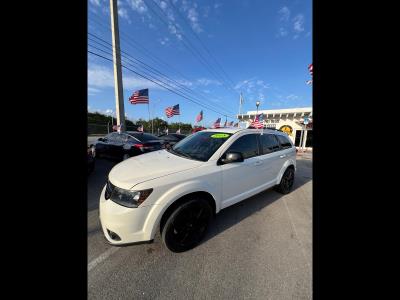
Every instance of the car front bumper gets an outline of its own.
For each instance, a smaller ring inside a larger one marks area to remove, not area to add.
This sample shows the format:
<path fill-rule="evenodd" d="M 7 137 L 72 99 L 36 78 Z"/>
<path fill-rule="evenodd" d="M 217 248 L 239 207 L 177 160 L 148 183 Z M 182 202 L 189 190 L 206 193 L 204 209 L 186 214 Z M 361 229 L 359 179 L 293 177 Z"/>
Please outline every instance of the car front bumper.
<path fill-rule="evenodd" d="M 147 206 L 135 208 L 128 208 L 115 203 L 111 199 L 106 200 L 105 197 L 105 186 L 101 193 L 99 207 L 99 217 L 104 236 L 109 243 L 115 245 L 121 245 L 133 243 L 152 241 L 151 232 L 145 229 L 146 221 L 150 213 L 154 206 Z"/>

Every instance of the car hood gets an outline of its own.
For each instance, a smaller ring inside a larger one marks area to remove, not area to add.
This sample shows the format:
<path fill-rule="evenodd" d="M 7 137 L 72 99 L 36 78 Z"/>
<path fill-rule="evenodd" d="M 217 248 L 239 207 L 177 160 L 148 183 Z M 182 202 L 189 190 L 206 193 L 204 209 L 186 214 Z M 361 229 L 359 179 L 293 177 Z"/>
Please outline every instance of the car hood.
<path fill-rule="evenodd" d="M 138 184 L 149 180 L 166 176 L 175 173 L 184 171 L 190 169 L 199 167 L 203 162 L 185 158 L 172 154 L 165 150 L 159 150 L 130 158 L 120 163 L 113 167 L 109 174 L 109 180 L 116 186 L 125 189 L 130 189 Z"/>

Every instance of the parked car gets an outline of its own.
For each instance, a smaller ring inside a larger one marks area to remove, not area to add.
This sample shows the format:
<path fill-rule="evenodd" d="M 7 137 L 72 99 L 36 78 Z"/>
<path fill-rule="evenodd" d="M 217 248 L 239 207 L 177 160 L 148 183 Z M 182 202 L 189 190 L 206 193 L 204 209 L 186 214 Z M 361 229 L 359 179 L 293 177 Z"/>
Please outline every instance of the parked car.
<path fill-rule="evenodd" d="M 172 134 L 162 134 L 157 137 L 161 139 L 162 139 L 164 143 L 164 147 L 167 148 L 174 145 L 178 142 L 186 137 L 186 135 L 174 133 L 170 133 Z"/>
<path fill-rule="evenodd" d="M 97 139 L 99 140 L 94 144 L 95 149 L 96 157 L 106 157 L 120 159 L 124 160 L 130 157 L 139 155 L 145 153 L 162 149 L 163 141 L 155 136 L 147 133 L 139 132 L 127 131 L 122 133 L 113 132 L 102 138 Z"/>
<path fill-rule="evenodd" d="M 153 240 L 157 231 L 161 230 L 161 237 L 167 248 L 174 252 L 186 251 L 196 246 L 205 236 L 211 217 L 223 209 L 252 196 L 268 188 L 274 187 L 282 194 L 290 193 L 293 185 L 296 166 L 296 150 L 286 133 L 264 129 L 262 135 L 259 129 L 222 128 L 201 131 L 187 137 L 168 150 L 157 151 L 119 163 L 110 171 L 107 183 L 101 193 L 99 203 L 100 219 L 103 232 L 109 243 L 117 245 Z"/>
<path fill-rule="evenodd" d="M 88 170 L 88 174 L 92 173 L 94 171 L 95 163 L 95 157 L 94 148 L 90 146 L 88 146 L 87 149 L 87 154 Z"/>

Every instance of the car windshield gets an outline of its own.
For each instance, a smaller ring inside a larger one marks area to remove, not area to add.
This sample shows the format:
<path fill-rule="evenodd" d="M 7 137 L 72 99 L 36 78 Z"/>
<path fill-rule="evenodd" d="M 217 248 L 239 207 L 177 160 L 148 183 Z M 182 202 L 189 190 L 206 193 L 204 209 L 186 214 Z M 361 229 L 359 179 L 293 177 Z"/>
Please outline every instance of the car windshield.
<path fill-rule="evenodd" d="M 207 161 L 224 142 L 233 134 L 221 132 L 199 132 L 187 137 L 176 144 L 170 149 L 168 151 L 177 155 L 191 159 L 202 161 Z"/>

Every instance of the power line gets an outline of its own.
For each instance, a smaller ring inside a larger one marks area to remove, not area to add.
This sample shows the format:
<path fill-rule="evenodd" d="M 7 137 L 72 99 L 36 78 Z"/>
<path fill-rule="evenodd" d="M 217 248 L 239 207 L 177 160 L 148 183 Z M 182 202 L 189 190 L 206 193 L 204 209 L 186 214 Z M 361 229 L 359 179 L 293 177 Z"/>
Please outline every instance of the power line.
<path fill-rule="evenodd" d="M 198 35 L 193 29 L 192 27 L 184 17 L 179 11 L 177 7 L 173 4 L 173 1 L 169 0 L 168 1 L 170 4 L 181 18 L 189 28 L 194 36 L 195 36 L 200 43 L 206 51 L 213 59 L 216 64 L 220 69 L 225 76 L 232 85 L 233 88 L 234 84 L 233 82 L 224 70 L 215 57 L 208 49 L 202 41 Z"/>
<path fill-rule="evenodd" d="M 160 66 L 161 66 L 160 62 L 165 66 L 167 66 L 169 71 L 174 70 L 186 80 L 191 81 L 190 79 L 189 79 L 178 70 L 153 54 L 147 49 L 142 46 L 141 46 L 144 50 L 141 49 L 137 47 L 140 43 L 126 34 L 125 32 L 120 29 L 122 36 L 121 35 L 122 40 L 127 42 L 129 45 L 138 50 L 146 56 L 148 57 L 154 62 Z M 203 98 L 205 99 L 209 99 L 209 96 L 206 95 L 199 91 L 193 90 L 192 91 L 199 95 Z M 104 23 L 105 22 L 100 22 L 95 20 L 91 20 L 108 30 L 110 29 L 110 26 L 107 27 Z M 102 20 L 96 15 L 92 15 L 95 17 L 99 20 Z M 131 38 L 134 43 L 133 42 L 132 44 L 130 40 Z M 126 40 L 124 36 L 125 35 L 127 36 Z M 110 42 L 104 41 L 108 44 Z M 222 109 L 226 109 L 225 107 Z M 232 112 L 231 110 L 228 111 Z"/>
<path fill-rule="evenodd" d="M 126 52 L 121 50 L 122 54 L 121 56 L 138 65 L 138 63 L 138 62 L 143 65 L 139 65 L 141 67 L 147 70 L 152 73 L 157 73 L 157 75 L 150 75 L 146 74 L 149 76 L 160 76 L 164 79 L 167 80 L 175 85 L 177 86 L 173 88 L 181 87 L 180 88 L 185 90 L 187 95 L 188 94 L 194 98 L 192 94 L 192 93 L 196 91 L 190 89 L 176 81 L 172 79 L 168 78 L 168 76 L 162 73 L 156 69 L 137 59 L 131 56 L 127 53 Z M 108 50 L 112 47 L 112 46 L 113 45 L 91 33 L 87 33 L 90 35 L 101 41 L 103 43 L 108 45 L 103 45 L 99 42 L 89 37 L 88 38 L 89 40 L 94 42 L 104 47 Z M 106 53 L 109 54 L 109 53 L 94 46 L 89 44 L 92 47 L 96 49 Z M 220 106 L 216 104 L 213 105 L 219 106 L 219 108 L 226 110 L 231 113 L 233 113 L 232 112 L 223 107 Z M 208 101 L 209 98 L 202 97 L 207 101 Z M 129 58 L 132 57 L 132 59 Z M 159 80 L 158 77 L 157 80 Z M 202 96 L 201 93 L 200 96 Z M 132 66 L 135 67 L 137 66 Z"/>
<path fill-rule="evenodd" d="M 179 35 L 180 33 L 183 38 L 181 40 L 186 49 L 188 49 L 191 53 L 217 80 L 221 80 L 222 85 L 229 91 L 231 91 L 229 86 L 227 86 L 225 80 L 212 69 L 212 67 L 204 57 L 197 50 L 186 36 L 182 30 L 180 30 Z M 158 17 L 160 21 L 161 21 L 168 27 L 172 25 L 177 32 L 179 27 L 176 23 L 165 21 L 149 4 L 145 5 L 150 9 L 152 13 Z M 168 16 L 166 15 L 164 11 L 157 3 L 152 0 L 151 1 L 156 4 L 159 9 L 165 15 L 168 21 Z M 147 0 L 143 0 L 146 2 L 147 3 Z M 234 92 L 236 96 L 236 92 L 234 91 Z"/>
<path fill-rule="evenodd" d="M 180 93 L 173 90 L 148 77 L 140 73 L 129 68 L 122 64 L 121 65 L 122 67 L 132 72 L 137 75 L 150 81 L 177 95 L 182 97 L 204 108 L 212 111 L 224 116 L 226 116 L 233 119 L 237 119 L 237 117 L 222 113 L 204 105 L 193 100 L 188 97 L 181 94 Z M 91 54 L 112 62 L 112 59 L 106 57 L 102 55 L 89 50 L 88 49 L 88 53 L 92 53 Z"/>

